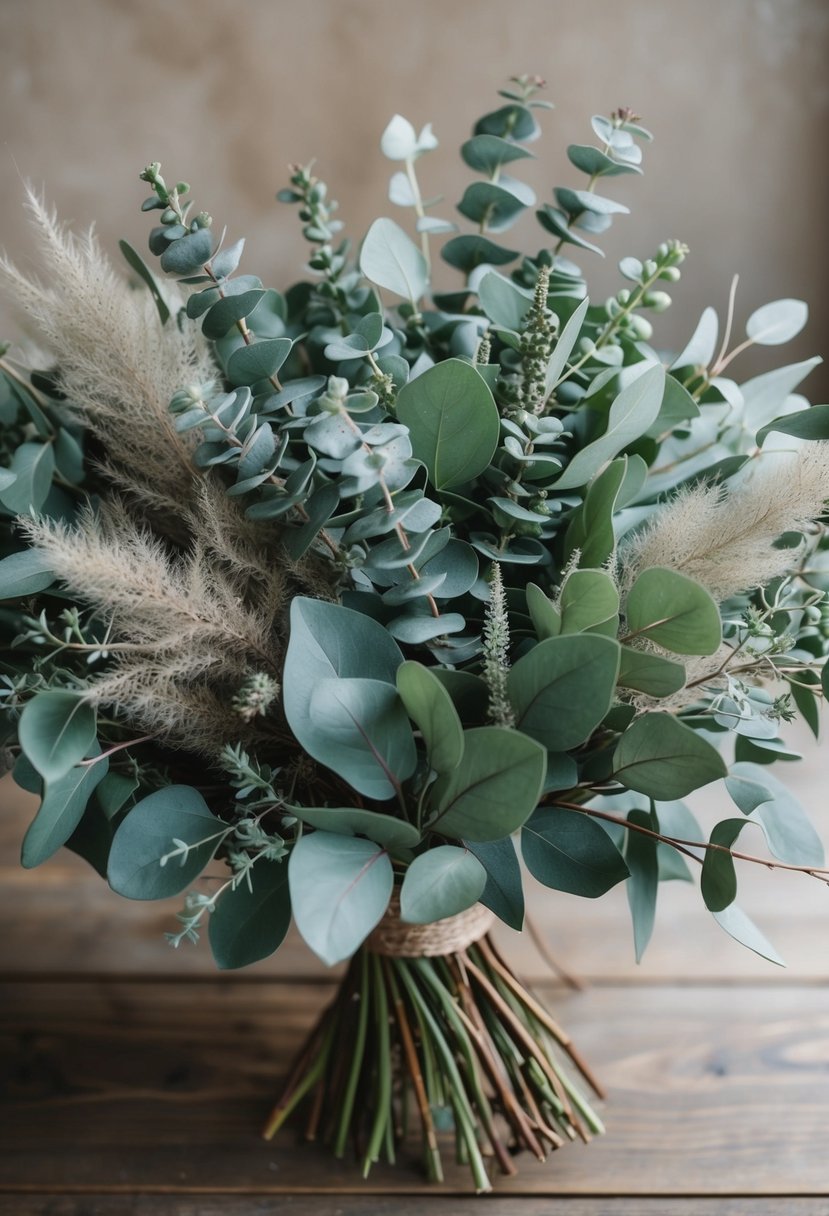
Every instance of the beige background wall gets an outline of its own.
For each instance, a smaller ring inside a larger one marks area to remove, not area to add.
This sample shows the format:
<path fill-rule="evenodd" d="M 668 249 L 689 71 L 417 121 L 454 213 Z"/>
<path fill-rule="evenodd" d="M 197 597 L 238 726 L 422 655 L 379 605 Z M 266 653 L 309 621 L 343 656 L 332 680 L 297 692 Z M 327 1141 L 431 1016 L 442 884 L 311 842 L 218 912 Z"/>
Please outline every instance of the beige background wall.
<path fill-rule="evenodd" d="M 801 295 L 813 305 L 809 329 L 791 348 L 792 358 L 824 352 L 829 308 L 825 291 L 829 8 L 818 0 L 593 0 L 419 0 L 147 0 L 0 0 L 0 244 L 22 255 L 28 248 L 21 208 L 21 175 L 41 184 L 65 216 L 82 225 L 94 218 L 109 249 L 121 235 L 143 248 L 148 221 L 136 211 L 143 192 L 136 173 L 151 158 L 192 181 L 197 202 L 250 241 L 245 266 L 276 285 L 299 276 L 303 254 L 293 212 L 273 202 L 289 161 L 316 158 L 357 238 L 374 215 L 396 211 L 384 196 L 389 169 L 378 150 L 378 136 L 395 109 L 419 125 L 432 119 L 443 146 L 423 164 L 425 191 L 445 187 L 449 215 L 468 177 L 455 152 L 474 118 L 496 101 L 494 91 L 512 72 L 531 71 L 545 75 L 557 110 L 544 118 L 545 133 L 530 177 L 543 198 L 553 184 L 581 184 L 562 153 L 566 143 L 590 140 L 589 115 L 627 103 L 639 110 L 658 137 L 646 154 L 646 177 L 613 179 L 611 192 L 634 208 L 604 240 L 610 256 L 605 264 L 585 253 L 581 263 L 594 273 L 593 295 L 604 295 L 616 280 L 615 261 L 626 252 L 644 256 L 665 236 L 680 236 L 693 249 L 674 309 L 663 318 L 658 335 L 665 347 L 684 341 L 706 302 L 723 308 L 732 272 L 741 272 L 738 317 L 771 297 Z M 822 370 L 810 382 L 812 397 L 826 399 L 827 375 Z M 544 243 L 533 219 L 523 225 L 528 248 Z M 8 314 L 0 311 L 0 335 L 11 336 Z M 771 365 L 768 351 L 746 369 Z"/>

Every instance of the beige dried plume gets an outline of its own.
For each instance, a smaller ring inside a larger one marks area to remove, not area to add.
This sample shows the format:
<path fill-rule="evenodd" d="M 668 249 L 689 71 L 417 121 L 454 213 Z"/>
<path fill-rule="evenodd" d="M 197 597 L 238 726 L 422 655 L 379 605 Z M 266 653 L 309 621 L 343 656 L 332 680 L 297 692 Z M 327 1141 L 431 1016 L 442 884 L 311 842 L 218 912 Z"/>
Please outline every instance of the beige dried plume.
<path fill-rule="evenodd" d="M 829 442 L 809 442 L 794 452 L 765 452 L 756 457 L 748 474 L 733 488 L 701 484 L 680 492 L 633 540 L 622 555 L 622 586 L 628 590 L 640 572 L 654 566 L 672 568 L 697 580 L 720 603 L 731 596 L 761 586 L 791 570 L 798 560 L 797 550 L 773 548 L 774 543 L 784 532 L 809 530 L 815 520 L 823 514 L 829 495 Z"/>
<path fill-rule="evenodd" d="M 172 320 L 162 327 L 154 302 L 144 287 L 134 289 L 114 271 L 91 229 L 76 235 L 58 222 L 55 214 L 30 187 L 26 197 L 42 261 L 42 278 L 24 273 L 4 255 L 0 259 L 0 288 L 29 315 L 36 341 L 46 346 L 59 371 L 61 386 L 75 411 L 104 444 L 110 471 L 122 491 L 152 511 L 180 511 L 183 504 L 192 500 L 194 479 L 190 456 L 197 437 L 177 434 L 168 407 L 171 396 L 189 382 L 210 380 L 215 371 L 208 345 L 196 323 L 185 321 L 181 328 Z M 159 285 L 174 315 L 183 303 L 178 287 L 166 281 Z"/>

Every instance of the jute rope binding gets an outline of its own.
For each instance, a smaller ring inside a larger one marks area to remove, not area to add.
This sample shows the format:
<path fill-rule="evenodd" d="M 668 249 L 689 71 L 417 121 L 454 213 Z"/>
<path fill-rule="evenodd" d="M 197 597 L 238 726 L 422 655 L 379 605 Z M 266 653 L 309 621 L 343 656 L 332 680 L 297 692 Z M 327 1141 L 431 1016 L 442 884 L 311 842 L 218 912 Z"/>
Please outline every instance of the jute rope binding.
<path fill-rule="evenodd" d="M 401 921 L 399 897 L 395 891 L 384 916 L 367 940 L 366 945 L 370 952 L 391 957 L 433 957 L 461 951 L 483 937 L 493 925 L 496 916 L 480 903 L 454 916 L 428 924 L 412 924 Z"/>

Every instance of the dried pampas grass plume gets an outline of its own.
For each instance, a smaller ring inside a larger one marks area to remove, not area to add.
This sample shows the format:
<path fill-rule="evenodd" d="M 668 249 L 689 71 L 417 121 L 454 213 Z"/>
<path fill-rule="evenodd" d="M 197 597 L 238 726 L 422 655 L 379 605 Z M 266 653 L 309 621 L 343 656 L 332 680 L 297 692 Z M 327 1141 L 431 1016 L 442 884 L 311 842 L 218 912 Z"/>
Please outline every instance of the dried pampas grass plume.
<path fill-rule="evenodd" d="M 197 324 L 186 320 L 180 329 L 174 319 L 162 326 L 152 298 L 144 288 L 134 289 L 115 272 L 92 231 L 74 235 L 58 222 L 55 214 L 30 187 L 26 199 L 42 259 L 43 279 L 25 274 L 6 256 L 0 256 L 0 284 L 12 303 L 26 311 L 35 330 L 34 340 L 46 346 L 60 373 L 60 384 L 74 410 L 103 443 L 108 463 L 117 475 L 122 490 L 152 510 L 177 511 L 192 498 L 194 474 L 189 457 L 196 437 L 177 434 L 168 409 L 171 396 L 188 382 L 209 380 L 215 371 L 208 345 Z M 176 285 L 165 282 L 159 285 L 174 315 L 184 302 Z"/>
<path fill-rule="evenodd" d="M 629 544 L 622 555 L 622 588 L 628 590 L 640 572 L 651 567 L 668 567 L 687 575 L 703 585 L 717 602 L 762 585 L 791 570 L 798 554 L 791 549 L 774 549 L 774 542 L 785 532 L 806 530 L 823 514 L 829 495 L 829 442 L 812 442 L 794 452 L 761 454 L 748 474 L 738 485 L 727 489 L 717 485 L 701 484 L 680 492 Z"/>

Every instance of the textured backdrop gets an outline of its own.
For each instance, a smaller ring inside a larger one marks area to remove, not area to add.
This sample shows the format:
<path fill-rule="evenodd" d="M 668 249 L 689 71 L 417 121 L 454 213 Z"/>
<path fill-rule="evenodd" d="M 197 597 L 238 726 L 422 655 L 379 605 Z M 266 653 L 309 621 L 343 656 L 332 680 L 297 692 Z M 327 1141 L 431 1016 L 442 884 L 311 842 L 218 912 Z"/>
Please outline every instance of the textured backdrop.
<path fill-rule="evenodd" d="M 81 225 L 95 219 L 108 249 L 123 235 L 143 248 L 148 223 L 136 210 L 144 192 L 136 173 L 151 158 L 193 183 L 195 202 L 249 241 L 244 267 L 277 285 L 300 275 L 303 252 L 293 212 L 273 201 L 290 161 L 317 159 L 319 172 L 331 185 L 350 233 L 358 238 L 374 215 L 395 210 L 385 199 L 389 167 L 377 149 L 380 132 L 396 109 L 419 125 L 432 119 L 442 147 L 423 164 L 424 189 L 445 188 L 448 214 L 468 177 L 456 151 L 475 117 L 496 102 L 495 89 L 513 72 L 544 74 L 556 111 L 542 117 L 545 132 L 530 176 L 541 198 L 556 184 L 579 183 L 562 152 L 567 143 L 590 141 L 589 115 L 624 105 L 635 107 L 658 138 L 646 151 L 645 177 L 613 179 L 613 193 L 633 208 L 603 240 L 610 256 L 592 275 L 594 296 L 618 284 L 615 262 L 624 253 L 645 256 L 668 235 L 682 238 L 693 250 L 673 310 L 661 319 L 656 338 L 666 347 L 683 342 L 707 302 L 724 309 L 732 272 L 741 273 L 738 318 L 771 297 L 800 295 L 813 305 L 809 328 L 791 348 L 792 359 L 823 352 L 829 311 L 825 282 L 826 123 L 829 116 L 829 7 L 817 0 L 574 0 L 425 0 L 409 5 L 387 0 L 0 0 L 0 244 L 18 254 L 28 248 L 21 208 L 21 176 L 43 185 L 63 215 Z M 808 385 L 813 399 L 826 399 L 827 372 L 820 368 Z M 771 364 L 770 351 L 735 366 L 753 372 Z M 529 247 L 539 248 L 541 232 L 530 217 L 523 221 Z M 8 313 L 0 309 L 0 337 L 13 333 Z"/>

